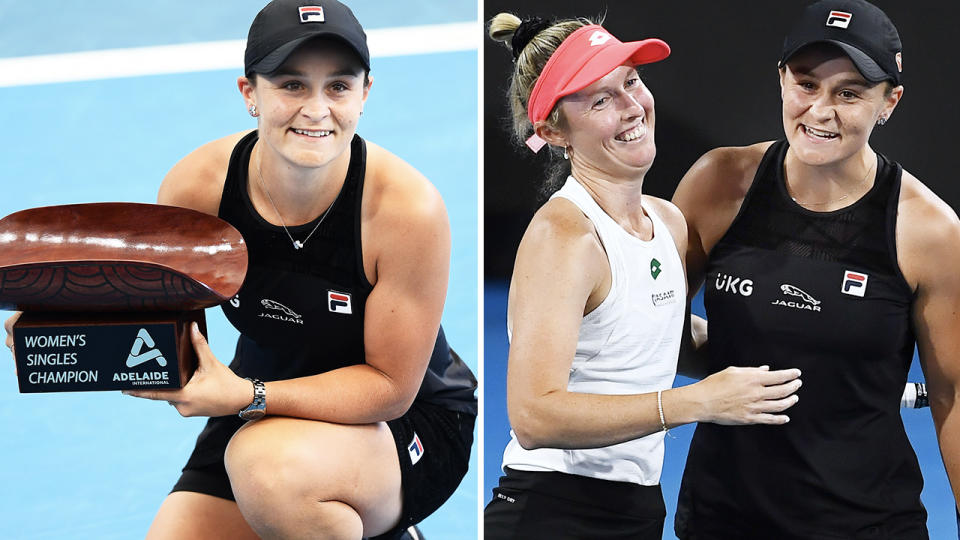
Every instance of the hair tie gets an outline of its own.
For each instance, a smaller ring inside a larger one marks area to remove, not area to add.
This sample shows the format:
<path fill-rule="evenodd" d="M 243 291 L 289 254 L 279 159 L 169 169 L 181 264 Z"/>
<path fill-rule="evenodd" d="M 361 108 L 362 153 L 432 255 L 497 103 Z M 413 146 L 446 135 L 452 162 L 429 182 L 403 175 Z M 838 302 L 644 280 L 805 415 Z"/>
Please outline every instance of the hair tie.
<path fill-rule="evenodd" d="M 537 17 L 532 17 L 522 21 L 515 31 L 511 39 L 511 44 L 513 56 L 515 62 L 524 48 L 537 34 L 551 25 L 550 21 Z"/>

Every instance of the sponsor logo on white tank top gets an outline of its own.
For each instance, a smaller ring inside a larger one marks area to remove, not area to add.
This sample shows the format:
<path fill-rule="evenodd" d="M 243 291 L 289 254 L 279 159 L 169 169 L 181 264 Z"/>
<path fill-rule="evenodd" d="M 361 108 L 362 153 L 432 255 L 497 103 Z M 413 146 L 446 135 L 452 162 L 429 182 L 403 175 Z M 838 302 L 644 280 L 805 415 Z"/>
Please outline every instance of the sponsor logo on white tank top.
<path fill-rule="evenodd" d="M 268 299 L 261 299 L 261 305 L 268 310 L 277 312 L 279 313 L 266 312 L 268 311 L 260 312 L 258 316 L 262 318 L 268 318 L 303 325 L 304 323 L 301 316 L 288 307 L 276 301 Z"/>
<path fill-rule="evenodd" d="M 714 281 L 714 285 L 717 291 L 748 297 L 753 294 L 754 283 L 752 279 L 746 279 L 725 274 L 718 272 L 716 279 Z"/>
<path fill-rule="evenodd" d="M 780 298 L 772 301 L 772 305 L 815 312 L 821 312 L 820 301 L 798 287 L 790 284 L 782 284 L 780 288 L 783 295 L 797 298 L 797 300 Z"/>
<path fill-rule="evenodd" d="M 662 271 L 662 265 L 656 258 L 652 258 L 650 262 L 650 269 L 652 278 L 655 280 L 658 278 Z"/>

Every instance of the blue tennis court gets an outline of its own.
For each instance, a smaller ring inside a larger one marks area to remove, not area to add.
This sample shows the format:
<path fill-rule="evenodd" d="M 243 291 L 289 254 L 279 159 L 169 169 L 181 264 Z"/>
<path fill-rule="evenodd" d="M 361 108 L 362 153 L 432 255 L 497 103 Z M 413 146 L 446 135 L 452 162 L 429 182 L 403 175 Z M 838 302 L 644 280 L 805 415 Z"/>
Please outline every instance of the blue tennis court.
<path fill-rule="evenodd" d="M 501 472 L 500 465 L 503 451 L 509 439 L 505 392 L 508 345 L 506 335 L 506 308 L 508 283 L 489 281 L 484 284 L 484 430 L 485 444 L 483 487 L 483 502 L 488 503 Z M 903 409 L 902 415 L 908 436 L 918 457 L 924 478 L 924 487 L 921 497 L 928 514 L 928 528 L 931 539 L 948 539 L 957 537 L 957 529 L 952 492 L 944 470 L 929 409 Z M 673 530 L 673 518 L 688 447 L 694 431 L 693 424 L 672 429 L 665 441 L 665 458 L 661 481 L 667 512 L 663 538 L 667 540 L 677 540 Z M 910 381 L 923 381 L 923 376 L 915 356 L 909 375 Z M 704 316 L 701 291 L 692 307 L 694 313 Z M 693 381 L 678 375 L 675 386 L 688 384 Z"/>
<path fill-rule="evenodd" d="M 35 206 L 102 201 L 154 202 L 162 177 L 179 159 L 203 143 L 256 125 L 246 112 L 235 81 L 242 72 L 242 43 L 250 22 L 266 0 L 132 3 L 112 0 L 86 4 L 57 0 L 42 3 L 4 0 L 0 2 L 0 114 L 2 149 L 0 216 Z M 171 407 L 110 392 L 19 395 L 12 362 L 7 355 L 0 373 L 0 480 L 0 538 L 35 539 L 126 539 L 144 536 L 160 503 L 174 484 L 205 418 L 182 419 Z M 443 195 L 451 221 L 453 248 L 450 282 L 443 322 L 450 343 L 477 373 L 477 94 L 477 4 L 470 0 L 445 2 L 368 0 L 348 2 L 371 35 L 373 86 L 358 133 L 401 156 L 431 179 Z M 421 526 L 427 538 L 476 539 L 477 453 L 475 443 L 470 471 L 453 497 Z M 237 335 L 218 308 L 206 311 L 212 349 L 221 361 L 229 362 Z"/>

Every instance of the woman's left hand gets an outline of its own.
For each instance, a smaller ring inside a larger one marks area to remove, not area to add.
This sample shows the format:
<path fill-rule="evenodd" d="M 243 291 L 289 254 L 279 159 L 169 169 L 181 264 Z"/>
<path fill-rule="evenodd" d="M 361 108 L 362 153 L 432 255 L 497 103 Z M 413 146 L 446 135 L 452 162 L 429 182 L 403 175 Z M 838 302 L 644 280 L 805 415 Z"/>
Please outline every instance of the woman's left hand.
<path fill-rule="evenodd" d="M 183 388 L 175 390 L 137 390 L 123 391 L 125 395 L 167 402 L 174 407 L 183 417 L 202 416 L 223 416 L 237 413 L 253 401 L 253 383 L 238 376 L 228 367 L 219 361 L 214 355 L 196 323 L 191 324 L 191 339 L 198 358 L 198 367 L 189 381 Z"/>

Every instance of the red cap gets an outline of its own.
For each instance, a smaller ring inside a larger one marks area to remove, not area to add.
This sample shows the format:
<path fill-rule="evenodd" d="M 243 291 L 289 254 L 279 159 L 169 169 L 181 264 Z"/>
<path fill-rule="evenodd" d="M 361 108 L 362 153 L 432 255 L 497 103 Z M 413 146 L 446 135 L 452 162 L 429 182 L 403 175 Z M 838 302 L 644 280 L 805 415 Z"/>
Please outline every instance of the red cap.
<path fill-rule="evenodd" d="M 628 60 L 634 65 L 657 62 L 670 55 L 670 47 L 663 41 L 656 38 L 624 43 L 598 25 L 589 25 L 575 31 L 563 41 L 547 62 L 535 84 L 528 103 L 528 117 L 532 124 L 547 118 L 559 99 L 583 89 L 603 77 Z M 537 151 L 542 144 L 528 142 L 528 146 Z M 540 139 L 535 135 L 531 139 Z"/>

